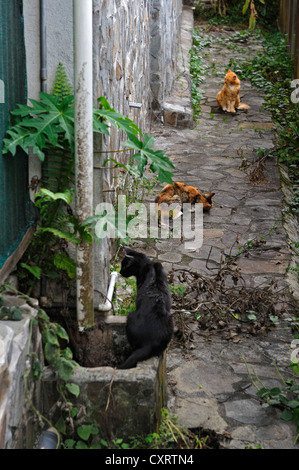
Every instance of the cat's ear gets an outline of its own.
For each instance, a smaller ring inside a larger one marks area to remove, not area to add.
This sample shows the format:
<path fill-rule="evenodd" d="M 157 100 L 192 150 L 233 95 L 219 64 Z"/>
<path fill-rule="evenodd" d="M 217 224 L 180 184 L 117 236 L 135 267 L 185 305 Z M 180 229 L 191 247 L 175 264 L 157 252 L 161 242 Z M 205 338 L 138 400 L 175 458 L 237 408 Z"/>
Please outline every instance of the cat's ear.
<path fill-rule="evenodd" d="M 212 201 L 212 197 L 216 194 L 212 192 L 208 194 L 206 194 L 206 196 L 207 200 L 211 202 Z"/>
<path fill-rule="evenodd" d="M 125 246 L 124 248 L 126 253 L 126 255 L 125 256 L 129 258 L 134 258 L 134 250 L 133 250 L 130 248 Z"/>
<path fill-rule="evenodd" d="M 230 70 L 229 68 L 227 73 L 231 73 L 231 68 Z"/>

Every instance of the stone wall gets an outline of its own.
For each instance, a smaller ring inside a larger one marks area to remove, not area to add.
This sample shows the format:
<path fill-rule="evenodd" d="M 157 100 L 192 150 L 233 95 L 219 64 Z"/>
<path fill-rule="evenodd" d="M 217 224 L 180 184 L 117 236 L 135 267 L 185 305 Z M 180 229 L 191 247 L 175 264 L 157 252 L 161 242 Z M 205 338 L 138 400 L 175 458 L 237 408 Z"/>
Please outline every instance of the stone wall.
<path fill-rule="evenodd" d="M 150 82 L 152 95 L 153 99 L 152 104 L 154 110 L 160 110 L 165 98 L 170 94 L 176 74 L 176 64 L 178 49 L 179 37 L 181 20 L 182 0 L 173 0 L 169 1 L 163 0 L 151 0 L 151 23 L 150 62 Z"/>
<path fill-rule="evenodd" d="M 96 105 L 97 97 L 104 96 L 116 111 L 134 120 L 144 133 L 150 132 L 151 110 L 161 108 L 165 98 L 170 92 L 175 79 L 178 44 L 182 7 L 182 0 L 141 0 L 137 2 L 130 0 L 94 0 L 93 4 L 94 50 L 94 100 Z M 118 150 L 123 137 L 121 133 L 112 131 L 110 139 L 105 137 L 101 143 L 102 149 L 113 150 Z M 96 179 L 101 182 L 100 191 L 105 191 L 113 186 L 111 172 L 101 172 Z M 102 166 L 103 160 L 108 156 L 96 159 L 96 166 Z M 138 104 L 139 108 L 133 105 Z"/>
<path fill-rule="evenodd" d="M 179 31 L 182 8 L 182 0 L 141 0 L 137 2 L 130 0 L 93 0 L 94 56 L 94 100 L 96 105 L 98 97 L 104 96 L 115 110 L 133 120 L 144 133 L 149 133 L 153 109 L 157 110 L 162 108 L 163 101 L 170 91 L 175 78 Z M 112 128 L 110 137 L 104 137 L 95 143 L 94 188 L 94 196 L 95 206 L 103 201 L 107 202 L 114 201 L 117 187 L 122 175 L 121 170 L 103 170 L 104 162 L 108 157 L 124 162 L 128 159 L 128 154 L 112 153 L 96 153 L 121 149 L 121 143 L 126 136 Z M 95 283 L 97 287 L 95 294 L 95 305 L 106 301 L 101 293 L 106 294 L 107 290 L 109 271 L 107 252 L 112 251 L 113 244 L 105 239 L 100 246 L 95 245 Z"/>

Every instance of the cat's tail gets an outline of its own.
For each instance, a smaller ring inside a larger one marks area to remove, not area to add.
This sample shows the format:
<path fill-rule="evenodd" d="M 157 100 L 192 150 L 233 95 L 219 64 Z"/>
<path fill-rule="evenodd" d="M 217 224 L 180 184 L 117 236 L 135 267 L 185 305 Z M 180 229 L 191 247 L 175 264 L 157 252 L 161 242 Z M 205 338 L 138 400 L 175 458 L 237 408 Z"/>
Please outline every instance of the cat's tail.
<path fill-rule="evenodd" d="M 249 109 L 250 107 L 248 104 L 244 103 L 240 103 L 238 107 L 236 108 L 239 110 Z"/>
<path fill-rule="evenodd" d="M 152 348 L 150 344 L 147 344 L 142 347 L 132 352 L 132 353 L 126 360 L 119 368 L 120 369 L 127 369 L 132 368 L 137 366 L 137 362 L 138 363 L 148 359 L 153 356 L 152 352 Z"/>

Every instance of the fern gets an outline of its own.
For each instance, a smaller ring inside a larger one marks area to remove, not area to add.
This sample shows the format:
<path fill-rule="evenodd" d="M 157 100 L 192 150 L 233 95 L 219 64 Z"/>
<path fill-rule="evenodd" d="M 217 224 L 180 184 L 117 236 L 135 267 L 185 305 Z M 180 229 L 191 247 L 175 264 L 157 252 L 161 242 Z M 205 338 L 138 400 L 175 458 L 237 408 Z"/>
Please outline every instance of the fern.
<path fill-rule="evenodd" d="M 64 192 L 74 181 L 74 155 L 71 145 L 65 145 L 63 137 L 58 136 L 57 146 L 47 151 L 42 171 L 42 184 L 48 189 L 55 193 Z M 60 103 L 62 103 L 64 99 L 70 97 L 70 104 L 73 104 L 73 90 L 68 78 L 63 64 L 59 62 L 53 87 L 52 95 L 58 97 Z"/>
<path fill-rule="evenodd" d="M 57 69 L 54 83 L 52 93 L 54 96 L 58 96 L 62 99 L 63 99 L 73 94 L 73 90 L 68 78 L 64 67 L 62 63 L 60 61 L 57 68 Z"/>

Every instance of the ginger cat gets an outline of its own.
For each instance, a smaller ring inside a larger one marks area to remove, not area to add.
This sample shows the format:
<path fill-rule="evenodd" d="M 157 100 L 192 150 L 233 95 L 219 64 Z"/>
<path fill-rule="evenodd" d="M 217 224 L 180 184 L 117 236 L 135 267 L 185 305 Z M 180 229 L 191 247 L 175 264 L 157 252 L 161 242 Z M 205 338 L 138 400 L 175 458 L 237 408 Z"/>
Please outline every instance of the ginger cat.
<path fill-rule="evenodd" d="M 216 98 L 219 107 L 224 111 L 235 113 L 237 108 L 238 109 L 242 110 L 250 108 L 248 104 L 240 102 L 240 94 L 239 96 L 240 88 L 240 81 L 236 74 L 229 69 L 225 77 L 225 83 L 222 89 L 218 93 Z"/>
<path fill-rule="evenodd" d="M 156 197 L 155 202 L 159 204 L 163 203 L 171 204 L 177 202 L 181 204 L 184 203 L 189 203 L 193 204 L 198 203 L 203 203 L 203 210 L 207 211 L 207 210 L 211 209 L 213 203 L 212 198 L 215 193 L 211 193 L 207 194 L 201 192 L 196 188 L 185 184 L 180 182 L 174 182 L 173 185 L 169 184 L 164 187 L 159 195 Z"/>

